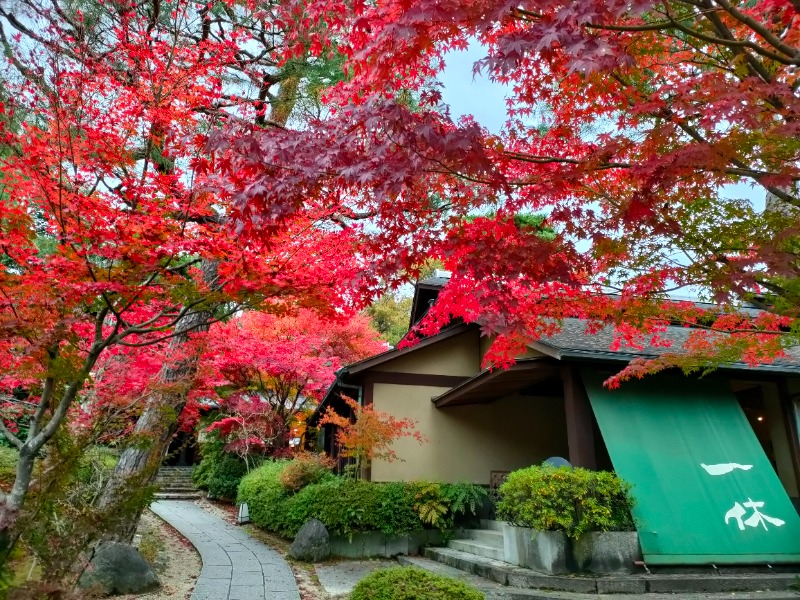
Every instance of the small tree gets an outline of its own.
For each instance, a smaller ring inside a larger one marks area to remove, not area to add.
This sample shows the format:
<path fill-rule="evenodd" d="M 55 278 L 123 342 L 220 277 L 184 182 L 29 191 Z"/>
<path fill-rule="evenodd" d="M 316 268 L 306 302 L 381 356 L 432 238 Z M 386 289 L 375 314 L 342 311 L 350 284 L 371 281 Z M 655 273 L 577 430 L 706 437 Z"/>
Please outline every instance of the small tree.
<path fill-rule="evenodd" d="M 253 460 L 258 456 L 263 456 L 269 454 L 274 444 L 280 437 L 285 425 L 282 418 L 275 411 L 270 402 L 256 395 L 238 395 L 229 402 L 226 411 L 229 414 L 216 421 L 205 430 L 209 432 L 217 432 L 226 443 L 224 450 L 237 455 L 243 460 L 248 471 L 253 467 Z"/>
<path fill-rule="evenodd" d="M 421 443 L 428 441 L 421 433 L 415 430 L 416 421 L 409 419 L 398 419 L 388 414 L 376 410 L 370 405 L 363 406 L 353 399 L 343 395 L 342 398 L 352 411 L 352 418 L 340 415 L 329 406 L 320 421 L 320 425 L 330 424 L 337 427 L 336 442 L 340 449 L 340 456 L 355 459 L 354 471 L 357 478 L 363 478 L 365 472 L 373 460 L 377 458 L 389 461 L 397 460 L 397 456 L 391 446 L 395 440 L 405 437 L 412 437 Z"/>

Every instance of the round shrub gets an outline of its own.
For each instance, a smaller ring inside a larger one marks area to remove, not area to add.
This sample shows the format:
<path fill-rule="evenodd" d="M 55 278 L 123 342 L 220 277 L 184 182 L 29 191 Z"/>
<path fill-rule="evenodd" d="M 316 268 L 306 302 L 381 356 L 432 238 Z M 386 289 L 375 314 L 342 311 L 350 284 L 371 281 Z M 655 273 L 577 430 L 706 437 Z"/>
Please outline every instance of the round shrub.
<path fill-rule="evenodd" d="M 283 527 L 283 513 L 282 504 L 288 495 L 280 482 L 280 476 L 287 463 L 284 459 L 266 462 L 243 477 L 238 488 L 237 503 L 248 503 L 249 513 L 252 521 L 258 526 L 269 531 L 281 531 Z"/>
<path fill-rule="evenodd" d="M 630 511 L 633 501 L 629 493 L 630 486 L 611 472 L 568 467 L 532 466 L 511 473 L 499 489 L 500 500 L 497 505 L 498 517 L 518 526 L 531 528 L 543 531 L 562 531 L 574 539 L 588 531 L 632 530 L 634 526 Z"/>
<path fill-rule="evenodd" d="M 484 594 L 476 589 L 457 580 L 437 575 L 415 568 L 400 567 L 374 571 L 358 583 L 351 594 L 350 600 L 484 600 Z"/>

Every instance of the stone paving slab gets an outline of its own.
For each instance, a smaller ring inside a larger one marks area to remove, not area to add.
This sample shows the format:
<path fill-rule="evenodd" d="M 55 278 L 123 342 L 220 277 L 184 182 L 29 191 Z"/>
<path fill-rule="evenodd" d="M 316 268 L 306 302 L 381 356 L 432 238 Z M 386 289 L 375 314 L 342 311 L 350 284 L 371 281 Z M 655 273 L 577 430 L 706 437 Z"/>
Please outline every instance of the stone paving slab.
<path fill-rule="evenodd" d="M 150 510 L 176 529 L 194 545 L 202 559 L 202 569 L 191 600 L 300 600 L 299 590 L 290 567 L 278 552 L 252 537 L 245 531 L 204 510 L 192 501 L 162 501 L 152 503 Z"/>
<path fill-rule="evenodd" d="M 372 560 L 352 560 L 345 562 L 315 566 L 315 570 L 320 583 L 326 592 L 333 597 L 342 597 L 350 593 L 358 582 L 373 571 L 382 568 L 396 567 L 398 563 L 394 560 L 386 559 L 374 559 Z"/>

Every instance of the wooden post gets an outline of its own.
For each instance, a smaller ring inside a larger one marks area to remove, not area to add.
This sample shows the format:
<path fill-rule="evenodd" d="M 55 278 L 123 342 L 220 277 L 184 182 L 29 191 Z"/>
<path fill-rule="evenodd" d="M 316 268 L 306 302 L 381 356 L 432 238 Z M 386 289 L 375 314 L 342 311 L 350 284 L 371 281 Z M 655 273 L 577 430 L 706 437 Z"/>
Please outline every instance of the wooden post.
<path fill-rule="evenodd" d="M 593 412 L 582 381 L 574 364 L 562 364 L 561 373 L 564 392 L 568 445 L 569 451 L 569 461 L 575 466 L 582 467 L 593 470 L 597 468 L 597 463 L 595 450 L 593 424 Z"/>

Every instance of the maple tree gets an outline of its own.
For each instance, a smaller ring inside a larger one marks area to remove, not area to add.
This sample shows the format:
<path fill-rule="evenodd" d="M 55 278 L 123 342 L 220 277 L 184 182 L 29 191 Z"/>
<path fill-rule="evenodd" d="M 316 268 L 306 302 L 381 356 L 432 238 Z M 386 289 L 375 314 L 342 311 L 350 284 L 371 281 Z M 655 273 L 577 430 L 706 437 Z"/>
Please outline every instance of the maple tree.
<path fill-rule="evenodd" d="M 76 400 L 93 397 L 92 385 L 106 359 L 151 346 L 150 367 L 135 372 L 160 381 L 132 433 L 140 443 L 123 454 L 116 471 L 148 480 L 153 471 L 137 473 L 129 469 L 142 455 L 155 469 L 173 430 L 168 412 L 180 413 L 196 366 L 195 334 L 235 311 L 252 306 L 282 314 L 306 307 L 330 314 L 351 310 L 362 261 L 355 252 L 352 232 L 324 225 L 326 216 L 312 209 L 283 214 L 257 237 L 237 236 L 227 220 L 239 198 L 215 176 L 214 163 L 205 151 L 209 130 L 234 116 L 264 127 L 283 127 L 301 86 L 295 72 L 277 64 L 271 8 L 226 2 L 214 7 L 179 0 L 165 8 L 159 3 L 41 3 L 31 0 L 0 8 L 0 45 L 4 51 L 0 168 L 0 391 L 10 419 L 24 411 L 29 427 L 26 437 L 19 437 L 0 419 L 0 431 L 19 451 L 18 474 L 10 492 L 2 495 L 2 533 L 11 530 L 32 483 L 36 456 L 68 420 L 80 418 Z M 104 507 L 126 490 L 125 480 L 117 475 L 97 502 Z M 146 437 L 155 451 L 137 454 Z"/>
<path fill-rule="evenodd" d="M 339 449 L 339 456 L 353 459 L 354 475 L 362 479 L 373 460 L 378 459 L 389 461 L 397 460 L 397 456 L 391 446 L 394 441 L 406 437 L 410 437 L 421 443 L 427 442 L 426 438 L 416 430 L 416 422 L 410 418 L 399 419 L 389 414 L 377 410 L 371 405 L 364 405 L 345 395 L 340 396 L 349 409 L 349 414 L 341 415 L 328 406 L 319 422 L 319 426 L 330 425 L 335 427 L 335 441 Z"/>
<path fill-rule="evenodd" d="M 317 0 L 285 4 L 287 21 L 312 34 L 312 48 L 324 54 L 333 42 L 347 57 L 348 78 L 327 95 L 332 112 L 301 131 L 252 132 L 238 123 L 212 144 L 226 159 L 222 169 L 244 198 L 236 218 L 245 230 L 252 221 L 313 198 L 322 205 L 334 202 L 345 219 L 342 197 L 352 214 L 372 214 L 372 226 L 380 230 L 367 247 L 386 270 L 414 267 L 421 255 L 440 259 L 453 276 L 420 329 L 428 333 L 457 318 L 480 323 L 484 333 L 498 336 L 488 361 L 506 365 L 530 340 L 558 330 L 560 318 L 585 318 L 588 333 L 613 326 L 618 344 L 666 343 L 660 335 L 669 323 L 693 327 L 687 345 L 655 361 L 631 363 L 622 378 L 676 365 L 692 368 L 742 360 L 752 364 L 772 360 L 800 340 L 800 283 L 796 253 L 800 146 L 798 141 L 800 34 L 798 5 L 788 0 L 634 0 L 529 0 L 525 2 L 415 0 L 342 3 Z M 487 49 L 475 68 L 508 85 L 508 123 L 499 134 L 490 133 L 471 120 L 451 121 L 432 82 L 450 50 L 464 49 L 474 38 Z M 719 186 L 740 181 L 769 192 L 770 210 L 759 212 L 748 200 L 731 198 Z M 525 211 L 545 214 L 554 236 L 548 240 L 514 224 L 512 216 Z M 668 292 L 688 288 L 717 303 L 716 308 L 669 300 Z M 761 313 L 737 311 L 744 300 L 759 305 Z M 491 217 L 467 218 L 487 206 L 495 211 Z M 402 101 L 410 91 L 419 99 L 414 107 Z M 253 143 L 237 148 L 231 142 L 244 136 Z"/>
<path fill-rule="evenodd" d="M 246 397 L 238 396 L 226 403 L 225 415 L 206 428 L 207 432 L 217 434 L 225 442 L 224 451 L 235 454 L 240 457 L 248 469 L 251 467 L 250 458 L 267 454 L 285 429 L 285 424 L 278 416 L 269 401 L 257 396 Z"/>
<path fill-rule="evenodd" d="M 364 317 L 323 318 L 313 311 L 306 309 L 291 315 L 277 315 L 260 312 L 247 312 L 227 322 L 214 325 L 209 331 L 207 347 L 199 366 L 198 384 L 191 394 L 195 398 L 214 399 L 225 416 L 211 427 L 229 437 L 232 428 L 237 434 L 236 440 L 254 443 L 264 452 L 274 452 L 288 447 L 291 438 L 302 435 L 305 419 L 315 407 L 335 378 L 335 372 L 342 366 L 383 351 L 386 347 Z M 266 435 L 255 434 L 254 429 L 264 431 Z"/>

